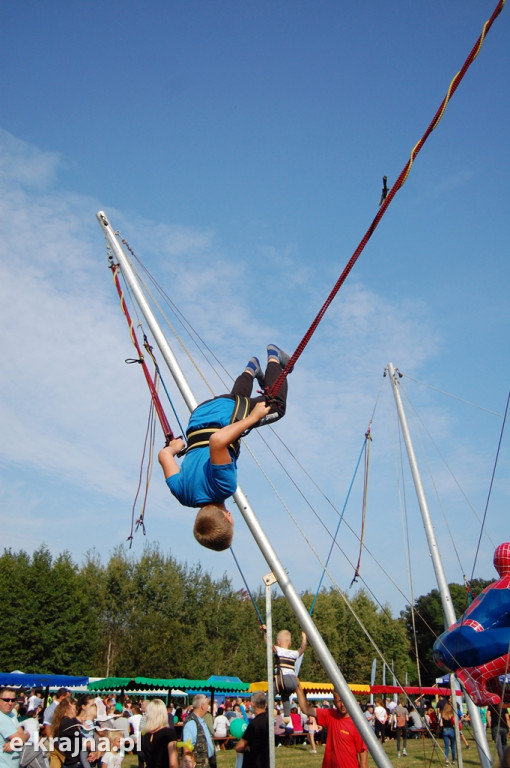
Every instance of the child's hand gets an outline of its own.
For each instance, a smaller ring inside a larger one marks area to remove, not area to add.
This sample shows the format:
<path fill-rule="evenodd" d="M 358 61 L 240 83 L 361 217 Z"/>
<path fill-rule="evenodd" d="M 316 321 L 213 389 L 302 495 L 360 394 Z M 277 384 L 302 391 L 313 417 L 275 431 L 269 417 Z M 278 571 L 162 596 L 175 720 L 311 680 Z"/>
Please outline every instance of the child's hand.
<path fill-rule="evenodd" d="M 251 414 L 257 422 L 269 413 L 271 407 L 263 401 L 257 403 L 251 412 Z"/>
<path fill-rule="evenodd" d="M 166 449 L 170 452 L 174 457 L 178 453 L 185 448 L 185 442 L 180 438 L 175 438 L 170 441 Z"/>
<path fill-rule="evenodd" d="M 181 451 L 185 447 L 185 443 L 180 437 L 171 441 L 169 445 L 161 449 L 158 454 L 158 460 L 164 472 L 165 478 L 172 476 L 179 473 L 180 468 L 174 456 Z"/>

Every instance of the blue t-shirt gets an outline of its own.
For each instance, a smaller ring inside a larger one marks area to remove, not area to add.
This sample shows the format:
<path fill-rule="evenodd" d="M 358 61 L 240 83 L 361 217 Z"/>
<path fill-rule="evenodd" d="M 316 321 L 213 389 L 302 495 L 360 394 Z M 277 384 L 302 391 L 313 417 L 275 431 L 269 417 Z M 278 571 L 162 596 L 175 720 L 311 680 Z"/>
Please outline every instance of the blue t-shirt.
<path fill-rule="evenodd" d="M 236 492 L 237 484 L 237 468 L 235 458 L 229 464 L 217 465 L 211 463 L 208 445 L 202 448 L 194 448 L 185 456 L 181 466 L 180 472 L 166 479 L 169 489 L 182 505 L 193 507 L 200 507 L 213 502 L 222 502 Z M 188 430 L 194 430 L 213 427 L 220 428 L 229 424 L 234 409 L 235 401 L 230 398 L 219 397 L 201 404 L 192 412 L 188 425 Z"/>

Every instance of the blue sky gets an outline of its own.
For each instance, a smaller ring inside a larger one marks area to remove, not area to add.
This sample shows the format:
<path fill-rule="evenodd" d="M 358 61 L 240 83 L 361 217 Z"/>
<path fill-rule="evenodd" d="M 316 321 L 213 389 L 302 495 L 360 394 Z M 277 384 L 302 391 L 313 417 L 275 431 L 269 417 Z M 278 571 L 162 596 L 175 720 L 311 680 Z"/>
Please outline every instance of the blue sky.
<path fill-rule="evenodd" d="M 493 2 L 411 3 L 395 2 L 131 2 L 31 2 L 5 3 L 2 12 L 0 151 L 0 315 L 4 329 L 0 413 L 1 545 L 30 552 L 44 541 L 55 554 L 67 548 L 78 563 L 92 547 L 104 558 L 128 536 L 148 408 L 147 392 L 139 370 L 123 363 L 133 353 L 106 264 L 104 240 L 94 214 L 102 208 L 232 375 L 272 340 L 293 351 L 377 212 L 383 174 L 393 184 L 495 7 Z M 338 510 L 342 508 L 369 420 L 375 408 L 366 529 L 362 574 L 374 598 L 399 612 L 409 595 L 429 592 L 435 581 L 408 475 L 398 501 L 390 393 L 382 372 L 390 360 L 403 372 L 406 395 L 450 468 L 433 454 L 423 459 L 431 509 L 449 580 L 459 582 L 464 574 L 491 578 L 493 547 L 508 538 L 509 442 L 504 438 L 476 566 L 475 557 L 509 386 L 508 124 L 509 14 L 504 9 L 438 126 L 291 376 L 288 415 L 266 438 L 307 498 L 298 493 L 256 434 L 248 440 L 284 501 L 282 505 L 243 448 L 240 483 L 297 589 L 315 589 L 331 542 L 325 529 L 334 530 L 338 515 L 289 456 L 294 454 Z M 203 551 L 191 536 L 193 514 L 172 500 L 156 467 L 150 489 L 146 539 L 136 536 L 134 554 L 149 540 L 190 565 L 199 562 L 216 577 L 226 571 L 242 586 L 231 556 Z M 339 541 L 329 569 L 336 584 L 349 592 L 361 521 L 361 475 L 357 476 Z M 237 510 L 235 551 L 252 589 L 260 587 L 267 568 Z M 175 348 L 200 401 L 209 395 L 176 344 Z M 210 385 L 220 394 L 225 387 L 213 373 Z M 402 516 L 407 516 L 408 535 L 402 533 Z M 444 396 L 445 391 L 479 407 Z"/>

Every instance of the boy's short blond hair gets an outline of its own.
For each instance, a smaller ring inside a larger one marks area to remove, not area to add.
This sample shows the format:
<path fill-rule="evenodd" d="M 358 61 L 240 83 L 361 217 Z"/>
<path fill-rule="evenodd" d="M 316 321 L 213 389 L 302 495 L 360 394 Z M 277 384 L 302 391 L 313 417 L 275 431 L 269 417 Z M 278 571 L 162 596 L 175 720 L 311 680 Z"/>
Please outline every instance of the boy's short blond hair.
<path fill-rule="evenodd" d="M 288 629 L 284 629 L 280 631 L 279 631 L 276 638 L 278 644 L 281 640 L 288 640 L 290 643 L 291 637 L 291 633 Z"/>
<path fill-rule="evenodd" d="M 230 548 L 233 536 L 233 524 L 226 519 L 224 509 L 214 504 L 208 504 L 199 509 L 195 521 L 193 532 L 196 539 L 203 546 L 216 551 L 221 551 Z"/>

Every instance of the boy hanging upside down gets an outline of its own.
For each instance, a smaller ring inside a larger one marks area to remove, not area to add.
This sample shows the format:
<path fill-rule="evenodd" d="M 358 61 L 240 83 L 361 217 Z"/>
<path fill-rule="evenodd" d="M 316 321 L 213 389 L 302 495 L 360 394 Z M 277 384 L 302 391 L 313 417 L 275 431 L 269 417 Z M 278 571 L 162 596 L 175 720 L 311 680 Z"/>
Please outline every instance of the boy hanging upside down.
<path fill-rule="evenodd" d="M 289 360 L 289 356 L 275 345 L 270 343 L 267 348 L 267 366 L 264 374 L 256 357 L 251 358 L 242 374 L 236 380 L 230 394 L 218 396 L 199 405 L 191 414 L 187 430 L 188 445 L 181 467 L 174 457 L 186 447 L 184 441 L 179 438 L 173 440 L 159 452 L 158 458 L 171 492 L 184 506 L 199 507 L 194 526 L 194 537 L 204 546 L 217 551 L 227 549 L 231 544 L 233 533 L 233 518 L 223 502 L 237 490 L 237 458 L 239 454 L 241 436 L 246 431 L 280 419 L 285 415 L 287 392 L 287 382 L 285 378 L 270 404 L 266 404 L 264 395 L 250 398 L 255 377 L 261 388 L 270 391 L 282 370 Z"/>

